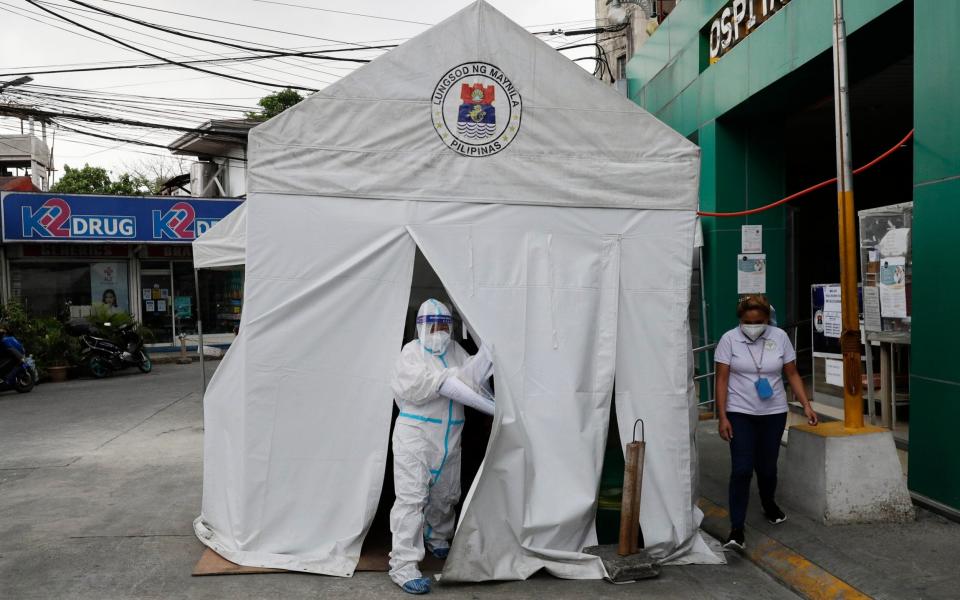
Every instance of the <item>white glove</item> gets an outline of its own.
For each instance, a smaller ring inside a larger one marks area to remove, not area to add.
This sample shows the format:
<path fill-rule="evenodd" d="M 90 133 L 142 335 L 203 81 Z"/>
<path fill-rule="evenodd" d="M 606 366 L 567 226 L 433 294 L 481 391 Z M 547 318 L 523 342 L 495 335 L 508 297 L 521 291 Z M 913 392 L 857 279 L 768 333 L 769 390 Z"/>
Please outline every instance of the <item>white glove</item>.
<path fill-rule="evenodd" d="M 444 380 L 439 389 L 439 393 L 448 398 L 465 406 L 468 406 L 488 415 L 493 415 L 495 405 L 493 401 L 482 396 L 475 391 L 456 376 L 449 376 Z"/>
<path fill-rule="evenodd" d="M 458 370 L 458 376 L 466 383 L 475 389 L 480 388 L 483 382 L 487 380 L 493 373 L 493 368 L 492 357 L 488 347 L 482 343 L 477 353 L 469 358 L 465 362 Z"/>

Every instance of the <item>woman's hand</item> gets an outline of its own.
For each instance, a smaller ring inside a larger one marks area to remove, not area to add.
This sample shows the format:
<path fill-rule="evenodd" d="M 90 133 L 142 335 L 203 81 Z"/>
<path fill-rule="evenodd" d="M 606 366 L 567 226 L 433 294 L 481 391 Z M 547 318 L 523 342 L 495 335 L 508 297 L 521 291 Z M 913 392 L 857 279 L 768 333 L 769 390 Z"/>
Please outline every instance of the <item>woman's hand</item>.
<path fill-rule="evenodd" d="M 804 406 L 804 413 L 807 419 L 808 424 L 815 427 L 818 423 L 818 416 L 809 403 Z"/>
<path fill-rule="evenodd" d="M 733 431 L 732 426 L 728 419 L 724 416 L 721 416 L 719 422 L 718 427 L 718 431 L 720 436 L 723 440 L 728 442 L 732 439 L 733 435 Z"/>

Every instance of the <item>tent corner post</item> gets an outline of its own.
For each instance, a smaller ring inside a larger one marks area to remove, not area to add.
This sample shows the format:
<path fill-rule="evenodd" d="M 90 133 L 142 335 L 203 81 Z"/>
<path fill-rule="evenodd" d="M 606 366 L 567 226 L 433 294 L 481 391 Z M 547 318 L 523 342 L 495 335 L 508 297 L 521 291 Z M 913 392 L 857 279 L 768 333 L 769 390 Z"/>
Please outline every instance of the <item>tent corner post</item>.
<path fill-rule="evenodd" d="M 199 269 L 194 268 L 194 278 L 197 301 L 197 318 L 198 348 L 201 378 L 201 390 L 200 394 L 202 402 L 205 395 L 206 381 L 202 324 L 201 309 L 201 300 L 199 284 Z"/>

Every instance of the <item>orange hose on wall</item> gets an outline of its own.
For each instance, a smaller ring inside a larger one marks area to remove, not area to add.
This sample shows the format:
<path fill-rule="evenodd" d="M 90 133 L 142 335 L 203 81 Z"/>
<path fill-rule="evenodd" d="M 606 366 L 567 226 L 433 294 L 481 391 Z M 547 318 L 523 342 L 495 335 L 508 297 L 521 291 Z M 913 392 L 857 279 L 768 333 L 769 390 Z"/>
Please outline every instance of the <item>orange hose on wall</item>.
<path fill-rule="evenodd" d="M 838 178 L 834 178 L 821 182 L 774 202 L 764 206 L 747 210 L 732 212 L 714 212 L 698 211 L 698 215 L 702 217 L 733 217 L 750 215 L 765 211 L 786 203 L 817 190 L 835 183 Z M 911 130 L 906 136 L 895 145 L 885 152 L 866 164 L 854 170 L 853 174 L 859 174 L 874 166 L 894 153 L 914 135 L 914 130 Z"/>

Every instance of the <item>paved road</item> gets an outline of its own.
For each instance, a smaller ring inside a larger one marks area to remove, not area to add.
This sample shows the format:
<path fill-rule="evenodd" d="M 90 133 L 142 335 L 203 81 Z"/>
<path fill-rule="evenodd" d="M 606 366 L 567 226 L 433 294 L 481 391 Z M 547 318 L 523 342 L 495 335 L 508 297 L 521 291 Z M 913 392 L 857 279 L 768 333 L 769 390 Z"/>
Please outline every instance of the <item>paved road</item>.
<path fill-rule="evenodd" d="M 0 393 L 0 599 L 228 598 L 406 598 L 382 573 L 362 573 L 350 579 L 294 574 L 276 574 L 194 578 L 189 575 L 203 548 L 192 534 L 191 523 L 200 508 L 202 432 L 198 366 L 158 365 L 149 376 L 132 371 L 103 381 L 82 380 L 61 384 L 43 384 L 27 395 Z M 564 581 L 541 575 L 525 582 L 436 587 L 434 597 L 507 598 L 624 598 L 628 597 L 667 598 L 775 599 L 796 597 L 750 563 L 734 555 L 727 566 L 667 567 L 658 579 L 618 587 L 598 581 Z"/>

